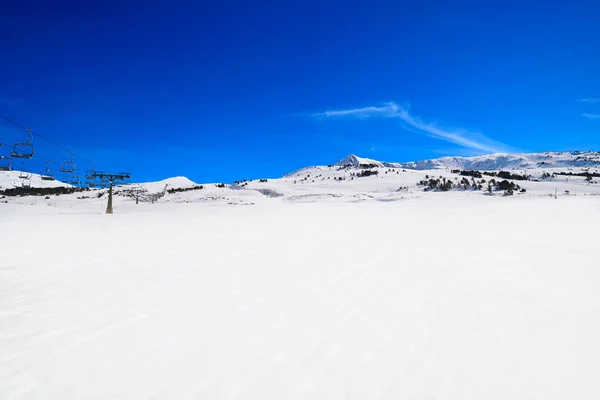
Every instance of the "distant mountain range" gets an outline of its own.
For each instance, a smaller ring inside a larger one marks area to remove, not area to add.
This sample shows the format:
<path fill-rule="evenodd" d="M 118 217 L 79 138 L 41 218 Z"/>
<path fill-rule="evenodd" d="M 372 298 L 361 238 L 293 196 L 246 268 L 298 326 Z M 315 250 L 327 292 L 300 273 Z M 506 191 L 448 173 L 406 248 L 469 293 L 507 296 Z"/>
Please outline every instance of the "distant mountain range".
<path fill-rule="evenodd" d="M 582 151 L 572 151 L 570 152 L 549 152 L 518 154 L 492 154 L 473 157 L 447 157 L 411 162 L 386 162 L 350 155 L 330 166 L 336 168 L 328 168 L 324 166 L 307 167 L 287 174 L 282 178 L 295 178 L 300 176 L 304 177 L 307 172 L 321 175 L 324 170 L 336 171 L 343 167 L 351 167 L 345 169 L 394 168 L 419 171 L 432 170 L 467 170 L 490 171 L 506 170 L 521 171 L 527 170 L 529 174 L 537 170 L 536 174 L 541 175 L 544 170 L 555 169 L 588 171 L 598 173 L 600 169 L 600 152 Z M 20 171 L 0 171 L 0 190 L 29 185 L 33 187 L 46 187 L 71 186 L 64 182 L 42 180 L 40 174 L 24 174 L 30 177 L 22 180 Z M 195 183 L 184 177 L 175 177 L 163 181 L 142 183 L 143 187 L 151 192 L 162 191 L 167 184 L 171 188 L 181 188 L 194 187 Z M 335 173 L 329 178 L 340 178 Z"/>
<path fill-rule="evenodd" d="M 333 165 L 337 166 L 350 166 L 358 168 L 373 168 L 378 167 L 411 169 L 420 170 L 444 169 L 479 170 L 519 170 L 549 168 L 591 168 L 600 166 L 600 152 L 582 151 L 572 151 L 570 152 L 550 152 L 515 154 L 508 154 L 500 153 L 471 157 L 444 157 L 419 161 L 402 163 L 394 162 L 384 162 L 352 155 L 348 156 Z"/>

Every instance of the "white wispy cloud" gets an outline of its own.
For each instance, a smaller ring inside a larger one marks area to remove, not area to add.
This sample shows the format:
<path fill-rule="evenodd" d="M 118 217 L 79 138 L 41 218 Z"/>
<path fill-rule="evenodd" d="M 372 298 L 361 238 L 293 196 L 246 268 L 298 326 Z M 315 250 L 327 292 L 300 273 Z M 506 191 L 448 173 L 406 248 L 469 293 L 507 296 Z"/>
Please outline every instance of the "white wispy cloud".
<path fill-rule="evenodd" d="M 600 119 L 600 114 L 582 113 L 581 115 L 584 117 L 591 119 Z"/>
<path fill-rule="evenodd" d="M 404 122 L 407 130 L 414 131 L 437 139 L 446 141 L 460 146 L 466 148 L 488 153 L 493 153 L 507 151 L 509 147 L 498 142 L 494 141 L 479 133 L 470 132 L 465 130 L 450 130 L 441 128 L 435 124 L 425 122 L 419 118 L 410 114 L 408 108 L 400 106 L 393 102 L 389 102 L 378 106 L 373 106 L 342 110 L 332 110 L 314 114 L 315 117 L 354 117 L 362 119 L 379 117 L 380 118 L 397 118 Z"/>
<path fill-rule="evenodd" d="M 367 118 L 376 116 L 389 117 L 393 117 L 398 111 L 398 106 L 394 103 L 386 103 L 381 106 L 371 106 L 367 107 L 343 110 L 333 110 L 327 111 L 320 113 L 314 114 L 314 116 L 329 117 L 351 116 L 359 118 Z"/>
<path fill-rule="evenodd" d="M 596 103 L 600 103 L 600 98 L 583 98 L 579 101 L 586 103 L 590 103 L 594 104 Z"/>

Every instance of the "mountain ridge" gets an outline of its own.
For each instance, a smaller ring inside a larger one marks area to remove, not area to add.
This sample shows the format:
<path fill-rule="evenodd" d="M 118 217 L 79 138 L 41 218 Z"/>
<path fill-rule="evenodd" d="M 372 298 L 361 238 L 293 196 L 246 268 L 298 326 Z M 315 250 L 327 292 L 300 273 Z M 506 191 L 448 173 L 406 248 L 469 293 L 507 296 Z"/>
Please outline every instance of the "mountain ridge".
<path fill-rule="evenodd" d="M 572 151 L 568 152 L 509 153 L 496 153 L 469 157 L 451 156 L 407 162 L 385 162 L 357 156 L 352 154 L 333 164 L 340 167 L 349 166 L 357 168 L 381 167 L 392 168 L 400 168 L 418 170 L 445 169 L 500 170 L 500 169 L 519 170 L 547 168 L 565 168 L 572 167 L 577 168 L 596 167 L 600 166 L 600 152 L 588 151 Z"/>

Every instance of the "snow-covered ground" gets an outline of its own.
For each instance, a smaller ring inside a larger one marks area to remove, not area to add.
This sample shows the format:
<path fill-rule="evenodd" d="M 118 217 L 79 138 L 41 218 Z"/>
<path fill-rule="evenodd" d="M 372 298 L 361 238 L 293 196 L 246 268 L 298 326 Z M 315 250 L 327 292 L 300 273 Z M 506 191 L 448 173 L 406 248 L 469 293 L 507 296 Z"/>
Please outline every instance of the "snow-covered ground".
<path fill-rule="evenodd" d="M 210 201 L 193 191 L 172 194 L 174 201 L 137 205 L 129 199 L 116 198 L 116 215 L 102 215 L 106 197 L 82 200 L 60 195 L 49 208 L 43 199 L 33 206 L 24 200 L 0 204 L 0 399 L 407 399 L 416 400 L 597 399 L 600 393 L 600 273 L 598 258 L 599 196 L 534 196 L 490 197 L 468 192 L 418 193 L 391 202 L 371 201 L 300 202 L 265 196 L 253 190 L 209 187 L 203 190 L 228 199 Z M 273 188 L 297 197 L 299 190 L 291 177 Z M 323 182 L 322 193 L 340 194 L 346 201 L 359 191 L 344 190 L 343 180 L 335 192 Z M 227 205 L 238 192 L 242 203 L 248 208 Z M 392 182 L 367 187 L 373 191 Z M 269 187 L 272 181 L 249 184 Z M 375 182 L 385 182 L 385 178 L 367 177 Z"/>
<path fill-rule="evenodd" d="M 33 174 L 28 172 L 12 171 L 0 171 L 0 190 L 16 187 L 22 187 L 24 181 L 31 185 L 32 187 L 49 188 L 64 186 L 71 186 L 57 180 L 42 180 L 40 174 Z M 24 179 L 20 177 L 29 177 L 29 179 Z"/>
<path fill-rule="evenodd" d="M 597 399 L 600 393 L 600 280 L 597 228 L 600 224 L 600 178 L 559 175 L 563 173 L 598 173 L 599 153 L 574 152 L 484 156 L 472 158 L 449 157 L 403 165 L 350 156 L 333 165 L 303 168 L 279 178 L 200 185 L 184 177 L 115 187 L 114 215 L 105 215 L 107 188 L 57 195 L 46 190 L 27 196 L 0 195 L 0 399 L 408 399 L 412 400 L 471 399 Z M 455 168 L 493 170 L 504 168 L 532 179 L 513 181 L 526 191 L 505 197 L 500 190 L 489 196 L 485 188 L 491 177 L 484 174 L 484 190 L 457 188 L 447 192 L 427 191 L 417 182 L 434 178 L 459 184 L 464 177 L 450 170 Z M 0 190 L 21 187 L 19 171 L 0 172 Z M 46 188 L 64 185 L 32 174 L 31 186 Z M 156 202 L 136 204 L 131 191 L 144 191 Z M 366 169 L 378 174 L 360 177 Z"/>

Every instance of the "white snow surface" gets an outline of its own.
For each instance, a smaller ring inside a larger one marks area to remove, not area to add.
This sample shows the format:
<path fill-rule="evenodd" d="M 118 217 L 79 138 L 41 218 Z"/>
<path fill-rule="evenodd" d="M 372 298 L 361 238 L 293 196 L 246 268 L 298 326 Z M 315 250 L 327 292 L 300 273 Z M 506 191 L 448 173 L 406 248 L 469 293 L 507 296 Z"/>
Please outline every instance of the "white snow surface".
<path fill-rule="evenodd" d="M 600 152 L 586 151 L 573 151 L 569 152 L 551 152 L 511 154 L 498 153 L 472 157 L 443 157 L 435 159 L 404 163 L 400 163 L 400 168 L 408 168 L 424 170 L 437 169 L 441 168 L 446 169 L 491 170 L 498 170 L 502 169 L 513 170 L 533 169 L 542 168 L 563 168 L 574 167 L 578 168 L 589 167 L 600 168 Z"/>
<path fill-rule="evenodd" d="M 173 177 L 158 181 L 150 182 L 146 182 L 138 183 L 134 184 L 137 188 L 144 189 L 152 193 L 161 192 L 166 188 L 187 188 L 192 187 L 198 185 L 186 177 L 179 176 L 177 177 Z M 132 186 L 130 185 L 123 185 L 123 187 Z"/>
<path fill-rule="evenodd" d="M 1 202 L 0 291 L 0 399 L 409 399 L 414 400 L 597 399 L 600 391 L 600 278 L 597 229 L 600 224 L 600 196 L 532 197 L 488 197 L 456 192 L 430 195 L 393 202 L 346 202 L 301 204 L 270 197 L 250 207 L 233 207 L 221 202 L 139 204 L 119 199 L 114 215 L 103 215 L 103 199 L 64 201 L 53 207 Z"/>
<path fill-rule="evenodd" d="M 22 172 L 16 171 L 0 171 L 0 190 L 8 189 L 16 187 L 22 187 L 23 180 L 19 177 Z M 30 182 L 32 187 L 50 188 L 53 187 L 66 187 L 71 186 L 65 183 L 56 180 L 52 181 L 42 180 L 41 175 L 37 174 L 31 174 Z"/>
<path fill-rule="evenodd" d="M 431 177 L 461 180 L 449 165 L 423 170 L 378 165 L 359 157 L 356 163 L 304 168 L 278 179 L 244 181 L 231 185 L 197 184 L 184 177 L 136 185 L 154 193 L 173 188 L 154 204 L 140 203 L 121 195 L 122 187 L 115 188 L 114 215 L 105 215 L 106 188 L 56 196 L 0 196 L 0 399 L 408 399 L 412 400 L 471 399 L 597 399 L 600 392 L 600 281 L 597 228 L 600 224 L 600 179 L 551 174 L 562 172 L 597 172 L 598 166 L 576 166 L 578 154 L 555 153 L 553 164 L 516 171 L 533 176 L 529 181 L 514 181 L 528 191 L 511 196 L 485 195 L 483 191 L 426 192 L 416 182 Z M 0 188 L 19 187 L 18 172 L 0 172 Z M 379 175 L 356 177 L 367 168 Z"/>
<path fill-rule="evenodd" d="M 572 167 L 581 168 L 585 167 L 600 168 L 600 152 L 586 151 L 573 151 L 569 152 L 548 152 L 513 154 L 499 153 L 470 157 L 445 157 L 409 162 L 384 162 L 352 155 L 347 156 L 333 165 L 342 166 L 365 167 L 370 166 L 413 169 L 422 170 L 447 169 L 476 170 L 516 170 L 546 168 L 565 168 Z"/>
<path fill-rule="evenodd" d="M 359 157 L 355 155 L 349 155 L 349 156 L 341 160 L 334 164 L 336 166 L 342 166 L 365 167 L 375 166 L 378 167 L 401 167 L 400 163 L 394 163 L 384 162 L 366 158 Z"/>

